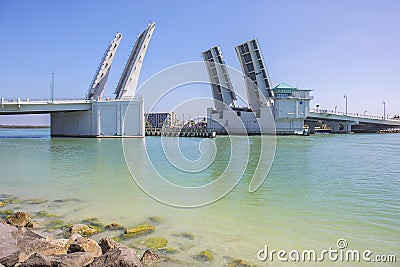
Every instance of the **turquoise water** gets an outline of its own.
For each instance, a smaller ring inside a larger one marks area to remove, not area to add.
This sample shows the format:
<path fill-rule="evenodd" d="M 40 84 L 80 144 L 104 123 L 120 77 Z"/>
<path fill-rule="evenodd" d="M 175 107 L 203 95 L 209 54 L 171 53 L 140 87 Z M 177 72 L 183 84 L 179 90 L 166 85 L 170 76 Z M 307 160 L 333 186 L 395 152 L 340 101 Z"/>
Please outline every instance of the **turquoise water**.
<path fill-rule="evenodd" d="M 261 266 L 279 265 L 286 266 L 309 265 L 296 262 L 259 262 L 256 252 L 266 245 L 271 249 L 300 250 L 307 249 L 322 250 L 331 247 L 336 248 L 336 240 L 344 237 L 348 243 L 348 248 L 362 250 L 368 249 L 377 254 L 393 254 L 400 258 L 400 134 L 339 135 L 278 136 L 276 153 L 270 174 L 259 190 L 251 194 L 247 191 L 252 171 L 246 171 L 245 176 L 231 192 L 214 204 L 192 209 L 176 208 L 158 202 L 143 192 L 133 180 L 126 165 L 120 139 L 93 139 L 49 138 L 49 129 L 0 129 L 0 193 L 12 194 L 22 199 L 41 198 L 49 201 L 38 205 L 27 205 L 15 204 L 13 208 L 33 212 L 44 209 L 63 216 L 64 222 L 74 222 L 89 217 L 97 217 L 104 223 L 118 222 L 127 227 L 142 223 L 150 216 L 158 216 L 165 219 L 150 236 L 160 236 L 168 239 L 168 246 L 176 248 L 178 253 L 170 256 L 185 262 L 188 266 L 201 265 L 190 257 L 203 249 L 210 249 L 216 258 L 211 265 L 219 266 L 231 257 L 245 260 Z M 172 173 L 170 179 L 185 186 L 202 184 L 210 181 L 222 171 L 228 163 L 229 157 L 217 155 L 218 162 L 194 177 L 184 172 L 180 175 Z M 201 155 L 197 148 L 201 139 L 187 138 L 181 141 L 181 152 L 190 159 L 194 160 Z M 150 152 L 157 156 L 158 137 L 148 137 L 144 139 L 130 139 L 131 147 L 148 147 Z M 150 167 L 140 160 L 142 156 L 138 151 L 136 175 L 151 176 Z M 225 147 L 229 137 L 219 137 L 207 144 L 218 148 Z M 175 236 L 181 232 L 191 232 L 195 237 L 194 241 Z M 61 198 L 77 198 L 80 202 L 59 203 L 53 201 Z M 318 265 L 352 265 L 348 263 L 326 261 Z M 127 245 L 138 246 L 139 239 L 126 241 Z M 250 137 L 251 142 L 256 145 L 259 137 Z M 394 263 L 380 263 L 379 266 L 394 266 Z M 158 164 L 162 167 L 164 163 L 160 160 Z M 354 265 L 364 266 L 365 262 Z"/>

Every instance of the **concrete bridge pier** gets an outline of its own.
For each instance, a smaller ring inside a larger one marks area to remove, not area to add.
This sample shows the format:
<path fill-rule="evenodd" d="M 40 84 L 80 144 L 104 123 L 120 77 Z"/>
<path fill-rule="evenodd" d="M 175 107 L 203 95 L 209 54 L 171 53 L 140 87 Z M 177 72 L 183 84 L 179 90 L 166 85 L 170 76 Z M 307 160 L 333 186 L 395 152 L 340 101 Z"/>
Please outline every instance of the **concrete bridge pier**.
<path fill-rule="evenodd" d="M 331 132 L 334 133 L 351 133 L 352 131 L 352 125 L 354 125 L 358 124 L 358 122 L 350 121 L 325 121 L 324 123 L 329 127 L 331 128 Z"/>

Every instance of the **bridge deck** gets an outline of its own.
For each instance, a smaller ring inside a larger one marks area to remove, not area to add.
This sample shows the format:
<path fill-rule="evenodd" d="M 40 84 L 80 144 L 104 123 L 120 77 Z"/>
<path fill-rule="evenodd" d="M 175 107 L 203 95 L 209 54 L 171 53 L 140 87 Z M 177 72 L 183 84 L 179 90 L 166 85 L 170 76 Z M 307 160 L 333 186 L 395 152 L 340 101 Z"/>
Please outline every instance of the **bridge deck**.
<path fill-rule="evenodd" d="M 323 120 L 328 121 L 328 120 L 332 121 L 353 122 L 361 124 L 374 124 L 383 125 L 387 126 L 400 127 L 400 119 L 384 119 L 383 117 L 366 115 L 356 114 L 350 114 L 352 113 L 345 114 L 340 112 L 336 112 L 324 110 L 312 110 L 307 117 L 306 120 Z"/>
<path fill-rule="evenodd" d="M 77 111 L 86 111 L 92 109 L 92 102 L 89 100 L 56 100 L 52 101 L 48 100 L 22 100 L 18 99 L 14 100 L 7 100 L 1 99 L 0 104 L 0 115 L 26 114 L 43 114 L 56 112 Z"/>

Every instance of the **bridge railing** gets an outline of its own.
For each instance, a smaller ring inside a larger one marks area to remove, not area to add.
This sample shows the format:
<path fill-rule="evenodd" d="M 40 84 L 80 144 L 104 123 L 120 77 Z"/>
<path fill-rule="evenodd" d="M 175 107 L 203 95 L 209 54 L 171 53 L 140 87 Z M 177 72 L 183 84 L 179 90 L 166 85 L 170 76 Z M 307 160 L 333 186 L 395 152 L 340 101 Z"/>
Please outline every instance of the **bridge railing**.
<path fill-rule="evenodd" d="M 374 119 L 378 119 L 382 120 L 385 118 L 382 116 L 370 115 L 354 113 L 348 113 L 331 110 L 323 109 L 312 109 L 311 112 L 325 114 L 339 115 L 352 117 L 367 118 Z"/>
<path fill-rule="evenodd" d="M 67 102 L 72 101 L 87 102 L 87 103 L 91 101 L 84 98 L 61 98 L 53 99 L 53 100 L 49 98 L 34 99 L 28 98 L 1 98 L 0 101 L 1 104 L 10 103 L 39 103 L 37 102 L 41 103 L 46 102 L 44 103 L 59 102 Z"/>
<path fill-rule="evenodd" d="M 89 100 L 85 98 L 53 98 L 55 99 L 45 98 L 32 99 L 30 98 L 0 98 L 0 104 L 8 104 L 6 103 L 13 104 L 34 103 L 50 103 L 54 102 L 58 103 L 63 102 L 71 102 L 75 101 L 81 103 L 89 103 L 93 101 L 94 100 Z M 105 97 L 100 101 L 107 101 L 114 100 L 114 97 Z M 132 99 L 139 99 L 143 100 L 143 96 L 136 96 Z M 123 100 L 125 99 L 120 99 Z"/>

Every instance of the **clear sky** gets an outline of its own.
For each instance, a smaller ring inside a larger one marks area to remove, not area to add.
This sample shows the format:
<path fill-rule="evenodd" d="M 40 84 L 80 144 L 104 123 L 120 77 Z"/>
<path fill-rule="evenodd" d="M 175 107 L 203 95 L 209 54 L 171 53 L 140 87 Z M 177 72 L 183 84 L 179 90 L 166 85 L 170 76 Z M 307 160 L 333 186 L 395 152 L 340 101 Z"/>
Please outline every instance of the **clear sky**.
<path fill-rule="evenodd" d="M 398 80 L 400 73 L 400 1 L 394 0 L 372 1 L 362 0 L 310 1 L 94 1 L 13 1 L 0 0 L 0 56 L 1 60 L 0 85 L 0 98 L 48 98 L 50 93 L 49 85 L 52 69 L 56 74 L 55 98 L 75 98 L 84 97 L 104 50 L 118 30 L 124 35 L 112 67 L 105 95 L 111 96 L 134 41 L 150 20 L 156 21 L 156 28 L 145 58 L 141 76 L 141 83 L 160 70 L 178 63 L 201 60 L 201 52 L 215 45 L 220 45 L 227 64 L 235 68 L 241 69 L 233 47 L 255 37 L 258 37 L 273 85 L 283 82 L 303 88 L 312 89 L 315 98 L 312 102 L 312 106 L 319 104 L 322 108 L 344 110 L 344 94 L 348 96 L 349 112 L 382 115 L 383 111 L 382 101 L 386 100 L 386 111 L 391 115 L 400 114 L 400 88 Z M 203 87 L 201 96 L 212 94 L 209 87 Z"/>

